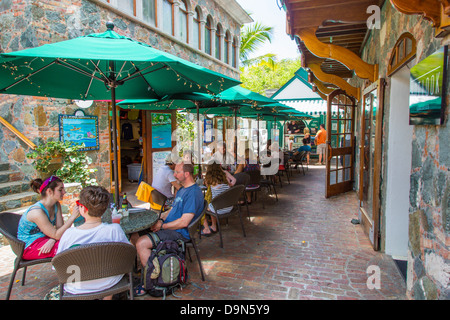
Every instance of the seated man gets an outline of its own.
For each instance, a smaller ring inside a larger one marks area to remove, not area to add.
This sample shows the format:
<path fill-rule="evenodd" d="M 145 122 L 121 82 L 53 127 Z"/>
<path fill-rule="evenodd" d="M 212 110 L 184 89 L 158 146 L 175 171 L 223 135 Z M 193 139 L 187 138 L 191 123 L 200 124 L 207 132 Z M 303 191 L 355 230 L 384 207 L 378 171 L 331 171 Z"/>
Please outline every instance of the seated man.
<path fill-rule="evenodd" d="M 171 154 L 165 159 L 165 165 L 160 168 L 157 172 L 154 178 L 152 183 L 152 187 L 167 197 L 166 205 L 171 206 L 176 193 L 181 187 L 181 186 L 177 180 L 174 176 L 173 169 L 174 171 L 175 165 L 171 158 Z M 175 189 L 175 194 L 172 193 L 172 185 Z"/>
<path fill-rule="evenodd" d="M 294 156 L 298 154 L 302 151 L 311 152 L 311 148 L 308 144 L 308 140 L 305 138 L 304 137 L 302 141 L 303 145 L 301 146 L 295 151 L 293 155 L 294 155 Z"/>
<path fill-rule="evenodd" d="M 177 193 L 172 208 L 167 211 L 162 213 L 161 217 L 151 229 L 150 233 L 139 237 L 136 243 L 136 249 L 142 265 L 145 267 L 151 254 L 151 249 L 157 246 L 160 241 L 169 240 L 178 240 L 189 241 L 190 239 L 187 227 L 194 217 L 200 215 L 203 210 L 204 202 L 203 194 L 200 188 L 195 182 L 193 175 L 193 164 L 180 163 L 176 165 L 174 173 L 175 178 L 179 181 L 182 186 Z"/>

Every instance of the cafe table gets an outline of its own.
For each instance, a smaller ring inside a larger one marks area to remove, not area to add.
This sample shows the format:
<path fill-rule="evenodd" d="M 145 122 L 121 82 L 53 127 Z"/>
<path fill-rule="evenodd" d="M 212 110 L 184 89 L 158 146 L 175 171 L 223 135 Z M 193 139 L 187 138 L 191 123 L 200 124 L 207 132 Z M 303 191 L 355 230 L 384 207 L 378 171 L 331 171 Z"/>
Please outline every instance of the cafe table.
<path fill-rule="evenodd" d="M 128 217 L 121 217 L 120 225 L 125 233 L 125 234 L 129 235 L 133 233 L 147 229 L 154 225 L 157 221 L 159 217 L 159 213 L 148 209 L 140 208 L 130 208 Z M 107 223 L 112 223 L 111 210 L 107 209 L 102 217 L 102 222 Z M 75 226 L 81 225 L 85 221 L 76 221 Z"/>

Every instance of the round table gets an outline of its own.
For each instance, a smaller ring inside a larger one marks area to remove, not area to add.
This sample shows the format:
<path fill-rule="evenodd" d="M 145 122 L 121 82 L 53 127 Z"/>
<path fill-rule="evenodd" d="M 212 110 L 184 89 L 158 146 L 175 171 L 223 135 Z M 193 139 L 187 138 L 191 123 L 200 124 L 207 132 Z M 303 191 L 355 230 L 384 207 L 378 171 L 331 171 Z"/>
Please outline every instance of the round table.
<path fill-rule="evenodd" d="M 144 209 L 146 210 L 135 212 L 130 212 L 128 217 L 122 217 L 120 224 L 123 230 L 127 235 L 150 228 L 154 224 L 156 223 L 159 217 L 159 213 L 150 210 Z M 111 211 L 109 209 L 102 215 L 102 222 L 107 223 L 112 223 L 111 215 Z M 79 219 L 81 220 L 75 222 L 74 225 L 78 226 L 84 223 L 84 219 Z"/>

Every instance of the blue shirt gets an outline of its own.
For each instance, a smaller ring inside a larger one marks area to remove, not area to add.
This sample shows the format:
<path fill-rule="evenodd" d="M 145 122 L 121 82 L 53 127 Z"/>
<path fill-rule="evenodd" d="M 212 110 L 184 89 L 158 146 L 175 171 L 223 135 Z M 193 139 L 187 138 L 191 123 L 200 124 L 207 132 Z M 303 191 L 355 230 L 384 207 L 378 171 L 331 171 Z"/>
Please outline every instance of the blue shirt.
<path fill-rule="evenodd" d="M 183 187 L 178 190 L 175 197 L 172 208 L 169 214 L 165 220 L 165 222 L 171 222 L 181 218 L 182 215 L 186 213 L 194 213 L 193 220 L 200 215 L 203 210 L 204 204 L 204 197 L 202 192 L 200 188 L 196 183 L 191 186 L 186 188 Z M 185 239 L 190 239 L 187 227 L 185 228 L 175 230 L 180 233 Z"/>
<path fill-rule="evenodd" d="M 18 239 L 25 242 L 25 249 L 30 245 L 36 240 L 40 238 L 45 237 L 45 235 L 34 222 L 30 222 L 27 218 L 28 212 L 32 209 L 37 207 L 43 210 L 47 216 L 52 225 L 56 224 L 57 205 L 55 203 L 54 213 L 55 211 L 55 218 L 51 222 L 48 211 L 40 201 L 35 204 L 29 207 L 25 213 L 21 217 L 18 228 Z"/>
<path fill-rule="evenodd" d="M 299 147 L 297 151 L 299 152 L 304 151 L 311 152 L 311 147 L 308 145 L 304 145 L 300 147 Z"/>

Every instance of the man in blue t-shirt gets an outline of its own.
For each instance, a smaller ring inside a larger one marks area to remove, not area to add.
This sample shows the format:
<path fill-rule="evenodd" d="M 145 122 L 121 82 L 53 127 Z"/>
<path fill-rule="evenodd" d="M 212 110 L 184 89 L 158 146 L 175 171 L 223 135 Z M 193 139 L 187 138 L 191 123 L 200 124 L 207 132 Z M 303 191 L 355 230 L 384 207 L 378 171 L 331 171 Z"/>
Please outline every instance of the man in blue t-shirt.
<path fill-rule="evenodd" d="M 294 156 L 298 154 L 302 151 L 311 152 L 311 148 L 307 143 L 307 139 L 305 138 L 301 141 L 303 142 L 303 146 L 300 147 L 296 150 L 298 151 L 295 151 L 293 155 L 294 155 Z"/>
<path fill-rule="evenodd" d="M 187 227 L 194 217 L 198 217 L 203 210 L 204 204 L 204 197 L 200 188 L 195 182 L 193 175 L 194 168 L 193 164 L 181 163 L 175 166 L 174 174 L 175 178 L 179 181 L 182 186 L 177 193 L 171 209 L 161 214 L 161 218 L 153 225 L 149 234 L 141 236 L 136 243 L 136 248 L 142 264 L 145 267 L 150 256 L 152 248 L 156 247 L 160 241 L 171 240 L 175 241 L 180 239 L 186 241 L 190 239 Z"/>

